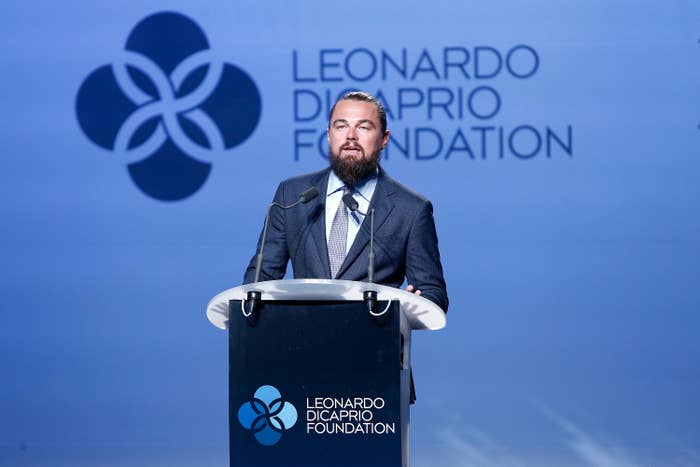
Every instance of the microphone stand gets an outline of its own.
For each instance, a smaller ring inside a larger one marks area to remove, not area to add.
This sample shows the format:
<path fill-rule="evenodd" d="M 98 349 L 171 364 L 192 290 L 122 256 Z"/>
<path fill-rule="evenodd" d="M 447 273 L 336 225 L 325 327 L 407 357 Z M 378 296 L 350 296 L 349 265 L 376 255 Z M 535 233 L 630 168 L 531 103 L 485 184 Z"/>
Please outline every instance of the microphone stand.
<path fill-rule="evenodd" d="M 347 208 L 353 212 L 357 212 L 364 216 L 370 215 L 370 250 L 368 256 L 368 283 L 370 284 L 374 283 L 374 215 L 375 211 L 373 207 L 368 214 L 359 210 L 359 204 L 350 193 L 346 193 L 342 199 Z M 367 289 L 363 293 L 363 298 L 370 314 L 374 316 L 380 316 L 385 312 L 377 313 L 375 311 L 377 300 L 377 294 L 376 290 Z"/>
<path fill-rule="evenodd" d="M 296 202 L 286 206 L 273 201 L 268 207 L 266 214 L 264 226 L 259 250 L 257 255 L 256 262 L 255 275 L 253 283 L 259 282 L 262 267 L 265 243 L 268 229 L 271 210 L 274 206 L 286 210 L 301 204 L 305 204 L 317 197 L 320 193 L 315 186 L 303 191 Z M 249 290 L 245 302 L 248 305 L 242 305 L 242 312 L 246 320 L 253 315 L 257 309 L 258 304 L 261 300 L 261 291 Z"/>

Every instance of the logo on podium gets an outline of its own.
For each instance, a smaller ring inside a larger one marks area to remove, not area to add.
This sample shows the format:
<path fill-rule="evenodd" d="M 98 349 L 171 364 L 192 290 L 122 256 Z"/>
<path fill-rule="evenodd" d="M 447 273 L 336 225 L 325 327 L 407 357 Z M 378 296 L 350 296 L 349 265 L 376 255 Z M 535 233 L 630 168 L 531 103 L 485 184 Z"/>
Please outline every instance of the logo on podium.
<path fill-rule="evenodd" d="M 280 392 L 274 387 L 267 384 L 257 389 L 252 399 L 241 406 L 238 412 L 238 419 L 241 425 L 252 432 L 259 443 L 266 446 L 274 445 L 279 441 L 284 431 L 288 430 L 294 426 L 298 417 L 296 408 L 289 402 L 283 401 Z"/>

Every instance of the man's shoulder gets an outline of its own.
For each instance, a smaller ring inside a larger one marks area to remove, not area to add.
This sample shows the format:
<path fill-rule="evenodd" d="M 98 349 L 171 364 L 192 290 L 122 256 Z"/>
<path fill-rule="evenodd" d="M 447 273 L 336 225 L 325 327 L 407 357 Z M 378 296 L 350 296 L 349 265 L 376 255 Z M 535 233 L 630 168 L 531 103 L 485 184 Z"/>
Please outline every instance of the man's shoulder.
<path fill-rule="evenodd" d="M 303 174 L 288 178 L 282 181 L 281 184 L 286 186 L 293 187 L 301 187 L 302 190 L 308 188 L 312 185 L 316 185 L 326 179 L 330 169 L 326 168 L 321 170 L 309 173 Z"/>
<path fill-rule="evenodd" d="M 381 183 L 383 183 L 387 192 L 391 195 L 395 196 L 409 203 L 423 204 L 430 202 L 426 197 L 388 175 L 383 169 L 380 178 Z"/>

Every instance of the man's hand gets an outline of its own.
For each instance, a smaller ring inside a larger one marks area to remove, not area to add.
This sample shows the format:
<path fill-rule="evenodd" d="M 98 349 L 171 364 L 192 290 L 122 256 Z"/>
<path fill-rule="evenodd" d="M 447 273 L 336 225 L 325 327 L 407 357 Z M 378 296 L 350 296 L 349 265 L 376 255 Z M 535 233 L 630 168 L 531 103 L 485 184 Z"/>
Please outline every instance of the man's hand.
<path fill-rule="evenodd" d="M 413 293 L 420 296 L 421 295 L 421 291 L 417 289 L 415 289 L 413 285 L 409 284 L 408 284 L 406 288 L 406 291 Z"/>

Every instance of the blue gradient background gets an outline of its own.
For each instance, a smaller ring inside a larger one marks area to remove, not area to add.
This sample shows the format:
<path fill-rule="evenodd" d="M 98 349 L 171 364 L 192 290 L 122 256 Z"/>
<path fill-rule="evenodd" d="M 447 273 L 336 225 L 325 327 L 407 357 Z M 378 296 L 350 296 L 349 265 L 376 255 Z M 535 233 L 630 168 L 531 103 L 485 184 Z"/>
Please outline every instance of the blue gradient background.
<path fill-rule="evenodd" d="M 326 2 L 222 2 L 148 1 L 124 3 L 9 1 L 0 5 L 0 152 L 0 248 L 3 266 L 0 278 L 0 466 L 221 466 L 228 462 L 226 334 L 205 320 L 205 304 L 219 291 L 239 284 L 278 179 L 324 167 L 327 162 L 311 153 L 294 162 L 291 53 L 326 48 L 411 49 L 488 45 L 505 49 L 521 42 L 535 47 L 542 62 L 530 80 L 497 82 L 504 106 L 494 123 L 511 127 L 521 123 L 573 125 L 574 156 L 473 160 L 463 157 L 425 161 L 393 157 L 383 163 L 387 172 L 433 200 L 451 304 L 446 330 L 414 334 L 413 361 L 419 400 L 412 410 L 412 466 L 700 465 L 700 317 L 699 185 L 700 161 L 700 4 L 692 1 L 616 1 L 522 2 L 500 0 L 488 2 L 394 1 L 363 5 Z M 120 52 L 131 28 L 147 15 L 164 10 L 179 11 L 202 26 L 215 53 L 250 73 L 261 91 L 263 110 L 258 128 L 245 143 L 214 158 L 210 178 L 198 193 L 176 204 L 155 201 L 142 194 L 129 179 L 124 160 L 87 140 L 75 117 L 75 97 L 84 77 Z M 393 84 L 369 82 L 358 85 L 371 90 Z"/>

